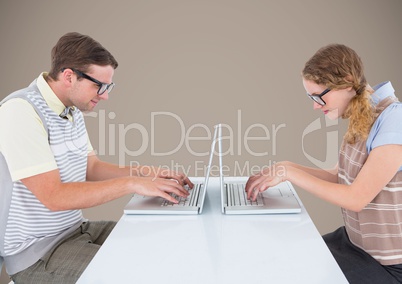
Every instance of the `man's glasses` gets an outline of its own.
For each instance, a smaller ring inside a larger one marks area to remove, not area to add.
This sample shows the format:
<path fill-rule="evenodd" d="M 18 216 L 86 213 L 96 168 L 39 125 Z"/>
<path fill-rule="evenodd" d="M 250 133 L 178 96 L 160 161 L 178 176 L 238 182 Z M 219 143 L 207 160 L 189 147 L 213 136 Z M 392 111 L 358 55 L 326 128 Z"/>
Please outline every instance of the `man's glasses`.
<path fill-rule="evenodd" d="M 330 91 L 332 90 L 328 88 L 324 90 L 321 94 L 317 95 L 311 95 L 307 93 L 307 96 L 311 99 L 318 104 L 322 106 L 325 106 L 326 104 L 326 102 L 321 98 Z"/>
<path fill-rule="evenodd" d="M 99 88 L 97 92 L 98 96 L 104 94 L 107 90 L 109 94 L 110 93 L 116 84 L 112 82 L 111 84 L 103 83 L 88 75 L 76 69 L 72 68 L 64 68 L 60 71 L 62 72 L 66 69 L 70 69 L 74 72 L 80 77 L 84 78 L 91 81 L 95 83 Z"/>

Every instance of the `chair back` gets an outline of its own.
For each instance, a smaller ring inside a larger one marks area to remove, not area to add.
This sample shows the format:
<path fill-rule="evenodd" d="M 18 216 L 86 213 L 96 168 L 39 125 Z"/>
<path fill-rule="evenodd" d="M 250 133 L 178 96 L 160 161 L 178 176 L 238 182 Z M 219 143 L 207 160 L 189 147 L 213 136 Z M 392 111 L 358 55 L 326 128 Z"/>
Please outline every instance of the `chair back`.
<path fill-rule="evenodd" d="M 0 276 L 1 274 L 3 262 L 3 259 L 0 255 Z"/>

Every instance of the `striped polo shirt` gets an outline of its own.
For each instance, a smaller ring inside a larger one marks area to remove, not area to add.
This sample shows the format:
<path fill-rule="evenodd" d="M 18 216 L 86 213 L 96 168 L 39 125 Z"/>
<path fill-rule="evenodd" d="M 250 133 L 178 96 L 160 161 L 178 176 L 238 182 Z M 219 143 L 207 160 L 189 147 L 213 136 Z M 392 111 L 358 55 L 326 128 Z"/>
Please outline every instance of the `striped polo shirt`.
<path fill-rule="evenodd" d="M 342 212 L 347 232 L 350 240 L 353 244 L 362 249 L 383 265 L 393 265 L 402 263 L 402 170 L 400 169 L 386 186 L 381 191 L 364 209 L 359 212 L 355 212 L 342 208 Z M 399 117 L 402 113 L 402 107 L 400 103 L 395 103 L 397 100 L 393 93 L 383 99 L 377 104 L 376 109 L 378 118 L 374 124 L 368 139 L 354 144 L 349 144 L 344 141 L 340 150 L 338 180 L 339 183 L 349 185 L 353 183 L 368 157 L 369 151 L 378 146 L 389 144 L 401 144 L 402 130 L 400 126 L 389 127 L 387 124 L 393 124 L 396 111 Z"/>
<path fill-rule="evenodd" d="M 0 197 L 1 201 L 0 240 L 0 253 L 4 257 L 8 273 L 13 274 L 26 268 L 33 264 L 42 256 L 59 240 L 77 228 L 83 221 L 82 210 L 51 211 L 42 204 L 33 194 L 30 190 L 26 188 L 20 180 L 15 180 L 9 170 L 7 155 L 0 152 L 0 184 L 1 188 Z M 15 92 L 32 105 L 41 118 L 44 125 L 47 130 L 49 147 L 54 158 L 54 162 L 59 170 L 62 182 L 81 182 L 86 180 L 88 148 L 88 137 L 82 113 L 76 109 L 72 112 L 70 119 L 63 119 L 49 106 L 39 90 L 35 80 L 28 88 Z"/>

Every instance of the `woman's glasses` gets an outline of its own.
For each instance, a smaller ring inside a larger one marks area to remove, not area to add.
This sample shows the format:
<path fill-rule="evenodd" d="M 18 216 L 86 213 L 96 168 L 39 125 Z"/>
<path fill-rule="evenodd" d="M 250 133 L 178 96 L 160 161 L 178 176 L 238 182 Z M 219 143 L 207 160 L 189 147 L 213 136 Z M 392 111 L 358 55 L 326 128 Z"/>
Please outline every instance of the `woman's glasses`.
<path fill-rule="evenodd" d="M 332 90 L 328 88 L 324 90 L 321 94 L 315 95 L 311 95 L 307 93 L 307 96 L 311 99 L 318 104 L 322 106 L 325 106 L 326 104 L 326 102 L 321 98 L 330 91 Z"/>

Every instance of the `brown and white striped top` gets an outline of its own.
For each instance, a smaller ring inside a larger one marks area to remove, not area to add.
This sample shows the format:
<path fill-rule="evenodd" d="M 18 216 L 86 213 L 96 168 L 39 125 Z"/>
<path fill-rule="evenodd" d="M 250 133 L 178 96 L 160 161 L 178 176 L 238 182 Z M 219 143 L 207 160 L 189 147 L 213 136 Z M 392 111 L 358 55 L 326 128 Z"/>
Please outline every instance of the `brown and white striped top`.
<path fill-rule="evenodd" d="M 398 171 L 394 177 L 368 205 L 361 212 L 355 212 L 342 208 L 342 211 L 346 229 L 351 242 L 358 247 L 365 251 L 383 265 L 393 265 L 402 263 L 402 171 Z M 339 158 L 339 165 L 338 182 L 342 184 L 352 184 L 368 157 L 366 145 L 366 141 L 361 141 L 351 145 L 344 141 L 341 147 Z M 378 114 L 389 105 L 395 101 L 391 98 L 387 98 L 379 103 L 377 107 Z"/>

